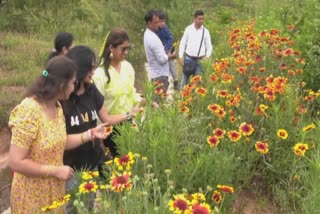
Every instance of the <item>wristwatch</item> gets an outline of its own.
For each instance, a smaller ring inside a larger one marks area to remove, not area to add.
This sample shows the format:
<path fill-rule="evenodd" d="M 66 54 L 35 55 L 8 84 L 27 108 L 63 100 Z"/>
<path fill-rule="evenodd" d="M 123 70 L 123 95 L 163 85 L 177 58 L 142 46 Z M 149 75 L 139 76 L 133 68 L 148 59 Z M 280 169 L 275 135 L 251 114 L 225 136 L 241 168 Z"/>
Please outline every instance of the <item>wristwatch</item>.
<path fill-rule="evenodd" d="M 126 112 L 126 120 L 131 122 L 132 120 L 131 115 L 130 117 L 130 112 L 128 112 L 130 111 Z"/>

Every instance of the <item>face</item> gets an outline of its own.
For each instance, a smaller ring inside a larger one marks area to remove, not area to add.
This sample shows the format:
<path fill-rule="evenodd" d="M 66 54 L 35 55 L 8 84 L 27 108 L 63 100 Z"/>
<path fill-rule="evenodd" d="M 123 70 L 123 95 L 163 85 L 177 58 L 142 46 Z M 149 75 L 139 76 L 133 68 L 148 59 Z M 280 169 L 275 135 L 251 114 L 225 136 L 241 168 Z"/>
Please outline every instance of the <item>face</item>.
<path fill-rule="evenodd" d="M 73 78 L 70 78 L 72 79 L 68 81 L 67 84 L 66 88 L 62 91 L 61 95 L 62 94 L 61 98 L 62 100 L 66 100 L 69 99 L 70 94 L 75 90 L 75 85 L 77 85 L 77 81 L 75 76 L 75 74 Z"/>
<path fill-rule="evenodd" d="M 63 54 L 66 55 L 70 49 L 72 49 L 75 45 L 74 46 L 74 41 L 72 41 L 71 45 L 68 47 L 70 48 L 68 48 L 64 46 L 62 49 Z"/>
<path fill-rule="evenodd" d="M 92 77 L 94 73 L 95 67 L 95 62 L 92 62 L 92 64 L 91 68 L 88 72 L 86 76 L 84 77 L 83 82 L 86 83 L 91 83 L 92 81 Z"/>
<path fill-rule="evenodd" d="M 123 61 L 127 55 L 130 48 L 130 46 L 129 41 L 124 41 L 124 42 L 116 47 L 112 47 L 111 50 L 111 51 L 113 54 L 113 59 L 111 60 L 119 61 Z"/>
<path fill-rule="evenodd" d="M 166 20 L 164 19 L 159 19 L 158 26 L 159 28 L 163 28 L 165 26 L 166 22 Z"/>
<path fill-rule="evenodd" d="M 159 17 L 157 16 L 153 16 L 152 20 L 149 22 L 148 23 L 148 27 L 151 31 L 156 32 L 158 30 L 159 26 Z"/>
<path fill-rule="evenodd" d="M 195 22 L 196 27 L 201 27 L 203 25 L 204 21 L 204 16 L 200 16 L 202 15 L 198 16 L 194 19 L 194 24 Z"/>

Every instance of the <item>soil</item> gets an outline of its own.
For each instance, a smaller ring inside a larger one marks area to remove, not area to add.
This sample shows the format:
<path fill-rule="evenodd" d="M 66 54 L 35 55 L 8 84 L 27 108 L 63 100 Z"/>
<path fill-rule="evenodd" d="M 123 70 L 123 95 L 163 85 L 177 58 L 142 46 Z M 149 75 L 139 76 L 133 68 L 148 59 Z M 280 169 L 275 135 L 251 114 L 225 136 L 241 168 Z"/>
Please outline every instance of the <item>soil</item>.
<path fill-rule="evenodd" d="M 9 128 L 4 128 L 0 133 L 0 200 L 0 211 L 1 213 L 8 209 L 10 205 L 10 192 L 11 174 L 10 170 L 7 166 L 8 153 L 10 142 L 10 133 Z"/>

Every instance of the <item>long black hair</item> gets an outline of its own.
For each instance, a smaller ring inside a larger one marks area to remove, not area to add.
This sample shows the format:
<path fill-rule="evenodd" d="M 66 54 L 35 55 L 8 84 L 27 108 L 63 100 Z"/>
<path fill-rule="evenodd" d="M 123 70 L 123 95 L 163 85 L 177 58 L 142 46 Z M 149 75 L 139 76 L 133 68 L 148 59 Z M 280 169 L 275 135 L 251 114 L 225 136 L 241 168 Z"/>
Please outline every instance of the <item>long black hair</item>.
<path fill-rule="evenodd" d="M 59 32 L 58 34 L 57 32 L 54 42 L 54 48 L 49 55 L 48 60 L 46 61 L 48 61 L 52 58 L 61 54 L 63 50 L 63 46 L 64 47 L 68 49 L 69 49 L 72 44 L 73 44 L 74 38 L 72 34 L 68 32 Z"/>
<path fill-rule="evenodd" d="M 94 52 L 89 47 L 80 45 L 72 48 L 66 55 L 66 56 L 70 59 L 77 65 L 78 69 L 76 75 L 77 80 L 78 82 L 78 86 L 76 86 L 75 90 L 76 92 L 79 88 L 79 83 L 82 82 L 88 73 L 90 71 L 95 68 L 94 67 L 96 62 L 96 56 Z M 85 83 L 85 87 L 87 86 Z"/>
<path fill-rule="evenodd" d="M 38 101 L 42 102 L 54 99 L 58 96 L 60 92 L 65 90 L 68 86 L 68 82 L 74 77 L 77 67 L 73 62 L 73 61 L 64 56 L 57 56 L 48 61 L 46 68 L 42 73 L 36 80 L 29 88 L 26 93 L 26 97 L 34 96 Z"/>
<path fill-rule="evenodd" d="M 110 83 L 111 80 L 109 70 L 110 63 L 111 59 L 110 58 L 110 54 L 111 52 L 110 47 L 116 48 L 124 42 L 127 41 L 129 41 L 129 39 L 128 35 L 126 31 L 120 28 L 113 28 L 109 34 L 105 44 L 103 48 L 102 55 L 102 56 L 99 63 L 100 64 L 103 59 L 103 64 L 106 76 L 108 77 L 107 83 Z"/>

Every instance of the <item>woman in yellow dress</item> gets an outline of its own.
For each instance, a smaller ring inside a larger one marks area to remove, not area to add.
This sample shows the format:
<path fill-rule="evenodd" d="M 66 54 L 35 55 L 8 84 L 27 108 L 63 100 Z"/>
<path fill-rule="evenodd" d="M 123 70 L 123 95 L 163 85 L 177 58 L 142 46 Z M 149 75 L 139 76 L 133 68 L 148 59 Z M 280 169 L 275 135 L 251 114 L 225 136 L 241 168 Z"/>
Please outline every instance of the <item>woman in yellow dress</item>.
<path fill-rule="evenodd" d="M 102 124 L 93 129 L 77 134 L 71 135 L 67 135 L 65 122 L 61 106 L 58 100 L 64 100 L 69 98 L 69 96 L 74 89 L 76 67 L 72 61 L 64 56 L 58 56 L 50 59 L 43 73 L 29 89 L 24 100 L 12 110 L 9 121 L 9 126 L 12 132 L 11 143 L 9 154 L 9 165 L 14 172 L 11 193 L 11 210 L 13 214 L 18 213 L 38 213 L 42 212 L 42 208 L 52 204 L 52 202 L 60 200 L 65 196 L 65 181 L 69 179 L 73 176 L 73 171 L 71 167 L 63 165 L 63 153 L 65 149 L 72 149 L 90 141 L 94 138 L 105 138 L 104 127 L 107 124 Z M 52 211 L 56 213 L 64 213 L 64 208 L 60 207 Z"/>
<path fill-rule="evenodd" d="M 95 71 L 93 78 L 94 83 L 100 92 L 104 97 L 104 104 L 109 114 L 113 115 L 118 114 L 126 114 L 128 120 L 131 120 L 130 111 L 137 112 L 139 111 L 139 104 L 145 105 L 145 99 L 141 98 L 140 94 L 137 93 L 134 86 L 135 80 L 135 73 L 131 64 L 125 59 L 130 49 L 129 38 L 127 32 L 120 28 L 113 28 L 107 36 L 100 55 L 101 64 Z M 117 155 L 117 151 L 116 146 L 112 138 L 115 133 L 113 132 L 104 142 L 105 146 L 109 148 L 113 156 Z"/>

